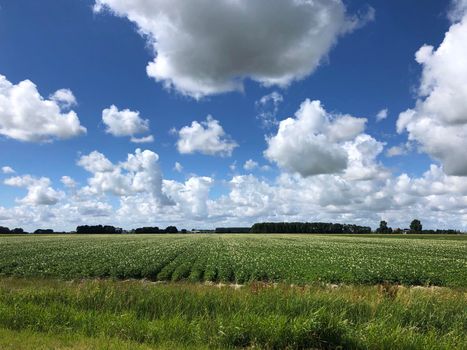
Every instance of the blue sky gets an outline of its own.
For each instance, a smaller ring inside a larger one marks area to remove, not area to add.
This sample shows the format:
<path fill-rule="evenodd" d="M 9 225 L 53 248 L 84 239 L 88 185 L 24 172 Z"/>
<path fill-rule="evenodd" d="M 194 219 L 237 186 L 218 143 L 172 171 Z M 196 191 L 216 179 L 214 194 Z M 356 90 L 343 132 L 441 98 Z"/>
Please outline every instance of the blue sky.
<path fill-rule="evenodd" d="M 294 1 L 274 2 L 283 13 L 279 16 L 262 0 L 234 5 L 226 0 L 213 9 L 207 0 L 198 1 L 195 10 L 182 2 L 113 0 L 89 1 L 4 1 L 0 0 L 0 72 L 9 86 L 0 95 L 0 187 L 0 226 L 71 228 L 82 222 L 114 223 L 128 228 L 144 224 L 164 225 L 170 223 L 186 228 L 285 220 L 320 220 L 377 225 L 379 219 L 387 219 L 392 226 L 403 226 L 416 216 L 429 227 L 466 227 L 467 221 L 466 161 L 460 152 L 467 137 L 467 107 L 454 105 L 465 97 L 467 55 L 461 38 L 466 38 L 465 1 L 428 1 L 325 1 L 310 5 Z M 27 109 L 31 94 L 16 96 L 11 92 L 27 79 L 36 86 L 37 107 Z M 130 166 L 126 157 L 141 148 L 138 166 Z M 103 121 L 103 110 L 116 106 L 111 123 Z M 415 55 L 423 45 L 433 45 L 433 50 L 416 60 Z M 426 124 L 437 125 L 436 137 L 427 137 Z M 52 127 L 72 111 L 76 116 L 75 120 Z M 153 142 L 135 143 L 130 139 L 153 135 Z M 96 169 L 91 165 L 108 159 L 113 166 Z M 460 142 L 442 140 L 454 129 Z M 52 97 L 56 91 L 65 89 L 67 98 Z M 415 114 L 402 120 L 401 114 L 410 108 Z M 445 104 L 457 111 L 455 117 L 445 112 Z M 388 116 L 378 122 L 377 114 L 386 109 Z M 261 119 L 262 113 L 273 121 L 266 126 Z M 280 96 L 276 105 L 269 99 L 263 96 Z M 310 126 L 311 121 L 320 119 L 320 128 Z M 285 119 L 291 117 L 292 126 L 286 130 Z M 74 180 L 67 188 L 63 175 Z M 156 71 L 146 70 L 154 60 Z M 451 32 L 453 38 L 448 45 L 446 34 Z M 348 114 L 347 124 L 338 124 Z M 442 71 L 447 64 L 454 72 Z M 53 112 L 43 104 L 54 104 Z M 320 107 L 310 101 L 321 100 Z M 334 124 L 340 136 L 335 136 Z M 446 49 L 437 51 L 445 43 Z"/>

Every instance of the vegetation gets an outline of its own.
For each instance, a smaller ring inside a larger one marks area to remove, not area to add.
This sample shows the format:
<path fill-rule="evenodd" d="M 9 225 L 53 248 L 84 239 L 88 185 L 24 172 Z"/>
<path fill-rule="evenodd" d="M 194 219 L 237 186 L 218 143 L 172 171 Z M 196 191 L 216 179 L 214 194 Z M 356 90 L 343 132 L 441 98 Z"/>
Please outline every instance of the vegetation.
<path fill-rule="evenodd" d="M 317 234 L 338 233 L 354 234 L 355 233 L 366 234 L 371 233 L 371 227 L 344 224 L 326 223 L 314 223 L 292 222 L 277 222 L 279 223 L 270 222 L 268 223 L 257 223 L 252 226 L 250 232 L 255 233 L 313 233 Z"/>
<path fill-rule="evenodd" d="M 215 229 L 215 233 L 249 233 L 251 229 L 250 227 L 219 227 Z"/>
<path fill-rule="evenodd" d="M 215 230 L 211 229 L 192 229 L 197 233 L 217 233 L 221 234 L 230 233 L 290 233 L 313 234 L 368 234 L 373 232 L 369 226 L 361 226 L 349 224 L 310 222 L 267 222 L 265 223 L 257 223 L 251 227 L 217 227 Z M 126 234 L 130 233 L 141 234 L 176 233 L 187 233 L 186 229 L 179 230 L 174 226 L 169 226 L 164 229 L 160 229 L 156 226 L 151 226 L 141 227 L 127 231 L 120 228 L 108 225 L 81 225 L 77 227 L 75 232 L 57 232 L 52 229 L 38 229 L 33 232 L 35 234 L 65 234 L 69 233 L 90 234 Z M 403 229 L 398 228 L 394 230 L 388 225 L 386 221 L 381 221 L 379 228 L 375 230 L 375 233 L 384 234 L 396 233 L 397 234 L 407 233 L 426 234 L 461 234 L 460 230 L 447 229 L 427 230 L 423 230 L 420 220 L 416 219 L 411 222 L 410 229 Z M 29 234 L 21 228 L 16 228 L 11 230 L 7 227 L 0 226 L 0 234 Z"/>
<path fill-rule="evenodd" d="M 41 344 L 58 346 L 69 344 L 89 344 L 89 348 L 165 348 L 207 348 L 324 349 L 344 348 L 349 349 L 461 349 L 467 346 L 466 326 L 467 312 L 467 298 L 463 292 L 441 288 L 407 288 L 387 285 L 377 286 L 315 286 L 299 287 L 254 283 L 240 288 L 207 286 L 196 284 L 158 284 L 135 281 L 80 281 L 71 283 L 51 280 L 30 280 L 3 278 L 0 282 L 0 327 L 1 349 L 21 349 L 22 344 L 36 343 L 35 350 Z"/>
<path fill-rule="evenodd" d="M 0 274 L 27 277 L 41 276 L 56 277 L 64 279 L 106 277 L 122 279 L 133 278 L 145 278 L 150 280 L 175 281 L 183 280 L 246 283 L 252 281 L 283 282 L 299 284 L 309 284 L 321 281 L 332 283 L 374 284 L 387 282 L 409 285 L 431 285 L 461 287 L 467 287 L 467 236 L 442 236 L 348 235 L 280 235 L 230 234 L 221 235 L 185 234 L 165 235 L 99 235 L 3 236 L 0 240 Z"/>
<path fill-rule="evenodd" d="M 421 233 L 422 231 L 422 225 L 420 221 L 421 220 L 415 219 L 411 222 L 410 226 L 410 230 L 415 233 Z"/>
<path fill-rule="evenodd" d="M 380 224 L 379 228 L 376 231 L 376 233 L 389 234 L 393 232 L 392 228 L 388 227 L 386 221 L 381 221 Z"/>
<path fill-rule="evenodd" d="M 108 234 L 121 233 L 123 229 L 107 225 L 90 225 L 92 226 L 87 225 L 83 225 L 81 226 L 77 226 L 76 231 L 76 233 L 81 234 Z"/>

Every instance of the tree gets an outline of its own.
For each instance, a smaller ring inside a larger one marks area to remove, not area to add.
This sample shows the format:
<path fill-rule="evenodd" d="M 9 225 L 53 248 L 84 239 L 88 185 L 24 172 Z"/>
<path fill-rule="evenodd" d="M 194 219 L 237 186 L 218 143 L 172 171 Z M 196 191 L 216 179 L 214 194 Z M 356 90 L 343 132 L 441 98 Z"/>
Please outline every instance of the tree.
<path fill-rule="evenodd" d="M 411 222 L 410 226 L 410 230 L 415 233 L 421 233 L 422 231 L 422 225 L 420 221 L 421 220 L 415 219 Z"/>
<path fill-rule="evenodd" d="M 378 229 L 376 231 L 377 233 L 388 234 L 393 232 L 391 228 L 387 226 L 387 222 L 383 220 L 384 221 L 380 221 L 380 225 Z"/>
<path fill-rule="evenodd" d="M 166 233 L 178 233 L 178 229 L 174 226 L 168 226 L 165 230 Z"/>

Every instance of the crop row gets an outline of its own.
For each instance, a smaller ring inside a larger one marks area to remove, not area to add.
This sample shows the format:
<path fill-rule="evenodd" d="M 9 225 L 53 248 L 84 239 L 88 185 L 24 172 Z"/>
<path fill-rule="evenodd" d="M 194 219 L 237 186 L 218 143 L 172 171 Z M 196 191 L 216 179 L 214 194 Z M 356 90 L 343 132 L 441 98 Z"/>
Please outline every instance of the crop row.
<path fill-rule="evenodd" d="M 317 282 L 374 284 L 385 282 L 415 285 L 435 285 L 465 287 L 467 283 L 467 240 L 413 239 L 400 239 L 348 236 L 252 235 L 148 235 L 134 236 L 126 235 L 112 236 L 99 235 L 95 236 L 43 236 L 0 237 L 0 275 L 24 276 L 57 277 L 64 279 L 107 277 L 120 279 L 137 278 L 160 280 L 216 281 L 243 283 L 251 281 L 283 282 L 300 284 Z"/>

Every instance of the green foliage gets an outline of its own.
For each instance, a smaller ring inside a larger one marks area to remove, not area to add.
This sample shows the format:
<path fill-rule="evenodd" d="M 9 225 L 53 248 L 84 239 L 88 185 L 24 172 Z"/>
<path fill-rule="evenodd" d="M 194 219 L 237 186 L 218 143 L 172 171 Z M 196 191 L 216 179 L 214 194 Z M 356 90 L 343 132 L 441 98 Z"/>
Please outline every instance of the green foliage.
<path fill-rule="evenodd" d="M 362 234 L 367 234 L 372 232 L 370 227 L 349 224 L 329 223 L 311 222 L 313 223 L 305 222 L 267 222 L 265 223 L 255 223 L 249 231 L 253 233 L 301 233 L 324 234 L 353 234 L 357 233 Z"/>
<path fill-rule="evenodd" d="M 410 285 L 431 285 L 467 287 L 467 236 L 418 235 L 414 236 L 352 235 L 283 235 L 227 234 L 219 235 L 185 234 L 173 235 L 163 234 L 159 235 L 102 235 L 6 236 L 0 237 L 0 275 L 33 277 L 38 276 L 47 276 L 65 279 L 107 277 L 119 279 L 138 278 L 167 281 L 178 280 L 246 283 L 252 281 L 283 282 L 298 284 L 308 284 L 317 282 L 371 284 L 386 282 Z"/>
<path fill-rule="evenodd" d="M 393 232 L 392 228 L 391 228 L 387 226 L 387 222 L 383 220 L 383 221 L 380 222 L 380 226 L 379 227 L 376 231 L 378 233 L 385 234 L 389 234 Z"/>
<path fill-rule="evenodd" d="M 101 280 L 70 282 L 36 279 L 29 280 L 0 278 L 0 336 L 20 336 L 9 341 L 0 338 L 0 349 L 40 349 L 40 334 L 47 346 L 43 349 L 58 348 L 60 342 L 68 349 L 98 348 L 115 349 L 162 349 L 206 348 L 215 349 L 236 348 L 267 349 L 465 349 L 467 345 L 466 327 L 467 309 L 467 298 L 464 292 L 442 288 L 399 287 L 386 285 L 376 286 L 319 286 L 297 287 L 259 283 L 253 283 L 236 290 L 230 286 L 218 287 L 189 284 L 155 284 L 150 282 Z M 37 347 L 26 347 L 34 343 Z"/>
<path fill-rule="evenodd" d="M 415 219 L 411 222 L 410 226 L 410 230 L 415 233 L 421 233 L 422 231 L 422 225 L 420 221 L 421 220 Z"/>

